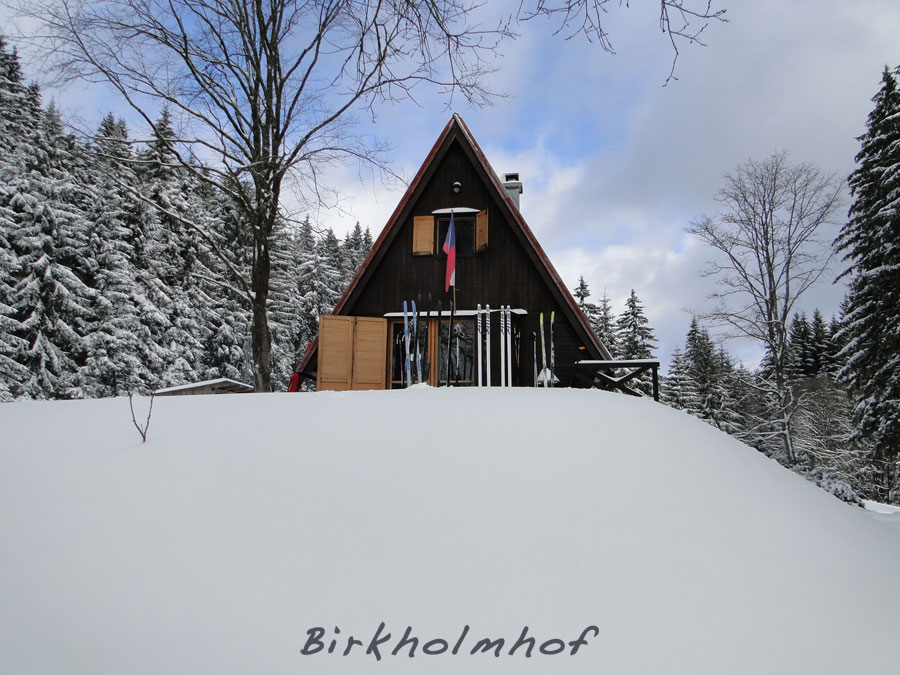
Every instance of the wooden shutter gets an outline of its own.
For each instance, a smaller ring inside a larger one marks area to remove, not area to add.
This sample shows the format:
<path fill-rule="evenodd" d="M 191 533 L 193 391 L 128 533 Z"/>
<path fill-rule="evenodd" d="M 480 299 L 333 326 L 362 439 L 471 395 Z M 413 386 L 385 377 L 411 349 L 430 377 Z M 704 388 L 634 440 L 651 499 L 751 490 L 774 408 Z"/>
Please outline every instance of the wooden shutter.
<path fill-rule="evenodd" d="M 487 248 L 488 244 L 488 214 L 487 209 L 478 213 L 476 217 L 476 228 L 475 247 L 477 253 Z"/>
<path fill-rule="evenodd" d="M 426 216 L 415 216 L 413 224 L 413 255 L 433 255 L 434 251 L 434 219 L 432 215 Z"/>
<path fill-rule="evenodd" d="M 347 390 L 351 388 L 351 380 L 353 357 L 353 349 L 354 317 L 327 315 L 321 315 L 319 322 L 318 362 L 317 377 L 317 390 Z"/>
<path fill-rule="evenodd" d="M 387 320 L 382 318 L 362 317 L 356 317 L 353 356 L 352 390 L 360 390 L 385 389 L 387 336 Z"/>

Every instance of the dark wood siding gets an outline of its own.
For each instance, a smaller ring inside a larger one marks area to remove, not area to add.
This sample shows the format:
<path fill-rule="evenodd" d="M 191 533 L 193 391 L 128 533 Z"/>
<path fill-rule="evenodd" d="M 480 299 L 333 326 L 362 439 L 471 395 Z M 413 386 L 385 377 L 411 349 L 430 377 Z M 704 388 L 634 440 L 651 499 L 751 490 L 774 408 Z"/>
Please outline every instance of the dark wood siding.
<path fill-rule="evenodd" d="M 489 225 L 488 247 L 478 254 L 459 255 L 457 262 L 457 310 L 474 310 L 479 303 L 496 309 L 503 305 L 525 309 L 529 315 L 515 319 L 522 335 L 519 344 L 519 366 L 514 377 L 514 383 L 530 385 L 533 379 L 533 336 L 538 330 L 539 313 L 545 314 L 545 330 L 549 331 L 549 313 L 555 312 L 554 340 L 556 355 L 556 374 L 564 386 L 569 383 L 572 362 L 585 356 L 578 349 L 581 343 L 551 291 L 545 275 L 525 246 L 521 237 L 503 215 L 505 211 L 496 200 L 476 165 L 454 138 L 404 216 L 403 222 L 372 272 L 344 313 L 360 316 L 383 316 L 386 312 L 401 311 L 403 301 L 423 297 L 423 305 L 431 292 L 434 306 L 420 309 L 436 309 L 437 298 L 441 298 L 445 312 L 449 309 L 448 294 L 444 293 L 445 256 L 413 256 L 413 219 L 441 208 L 468 207 L 488 211 Z M 494 383 L 499 383 L 499 322 L 496 313 L 491 321 L 494 332 L 492 358 Z M 462 191 L 455 195 L 450 188 L 457 181 L 462 184 Z M 538 333 L 537 353 L 540 363 L 540 337 Z M 438 250 L 442 242 L 435 242 Z"/>

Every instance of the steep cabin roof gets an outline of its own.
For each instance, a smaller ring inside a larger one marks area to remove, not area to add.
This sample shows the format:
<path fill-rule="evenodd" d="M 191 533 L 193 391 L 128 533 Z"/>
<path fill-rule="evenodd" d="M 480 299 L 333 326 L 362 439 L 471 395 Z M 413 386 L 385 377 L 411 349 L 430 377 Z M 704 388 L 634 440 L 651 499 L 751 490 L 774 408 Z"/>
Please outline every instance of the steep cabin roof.
<path fill-rule="evenodd" d="M 490 164 L 462 118 L 455 113 L 444 128 L 353 279 L 333 310 L 334 315 L 380 316 L 399 309 L 403 298 L 414 299 L 417 293 L 424 295 L 433 289 L 423 287 L 414 280 L 392 279 L 388 291 L 368 288 L 386 261 L 389 267 L 412 253 L 405 249 L 392 253 L 399 234 L 406 228 L 411 238 L 413 216 L 430 214 L 437 208 L 486 207 L 481 202 L 488 201 L 492 225 L 497 220 L 505 222 L 513 237 L 532 263 L 533 272 L 528 279 L 489 279 L 490 272 L 484 270 L 485 263 L 477 273 L 482 286 L 534 284 L 535 278 L 540 280 L 542 294 L 548 296 L 547 316 L 554 305 L 574 332 L 569 341 L 580 344 L 582 358 L 611 359 L 611 355 L 590 328 L 587 320 Z M 496 307 L 503 303 L 519 306 L 510 296 L 493 300 L 482 292 L 476 297 L 467 297 L 466 286 L 477 261 L 457 258 L 458 286 L 457 306 L 461 309 L 474 309 L 476 303 L 491 303 Z M 307 350 L 296 371 L 307 378 L 315 375 L 318 337 Z M 435 311 L 438 297 L 444 296 L 444 260 L 435 259 L 433 284 L 434 306 L 419 309 Z M 453 194 L 449 187 L 458 180 L 464 185 L 460 194 Z M 446 186 L 437 202 L 434 196 L 436 182 Z M 444 299 L 444 316 L 449 317 L 449 303 Z M 535 326 L 538 317 L 531 317 Z"/>

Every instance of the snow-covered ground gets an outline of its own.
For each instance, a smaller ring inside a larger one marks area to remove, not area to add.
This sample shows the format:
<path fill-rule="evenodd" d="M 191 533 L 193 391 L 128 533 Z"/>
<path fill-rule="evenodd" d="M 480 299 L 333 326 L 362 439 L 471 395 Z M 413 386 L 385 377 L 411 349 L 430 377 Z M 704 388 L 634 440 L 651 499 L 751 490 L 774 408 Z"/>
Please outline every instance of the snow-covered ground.
<path fill-rule="evenodd" d="M 888 527 L 898 536 L 900 536 L 900 507 L 880 503 L 868 500 L 863 500 L 866 510 L 871 513 L 874 519 Z"/>
<path fill-rule="evenodd" d="M 485 673 L 735 674 L 896 672 L 900 657 L 900 538 L 886 526 L 894 516 L 848 506 L 704 423 L 650 401 L 593 391 L 416 389 L 405 391 L 156 398 L 146 445 L 133 427 L 127 400 L 0 404 L 0 673 L 108 674 Z M 417 642 L 392 655 L 408 626 Z M 144 416 L 148 400 L 140 399 L 135 409 Z"/>

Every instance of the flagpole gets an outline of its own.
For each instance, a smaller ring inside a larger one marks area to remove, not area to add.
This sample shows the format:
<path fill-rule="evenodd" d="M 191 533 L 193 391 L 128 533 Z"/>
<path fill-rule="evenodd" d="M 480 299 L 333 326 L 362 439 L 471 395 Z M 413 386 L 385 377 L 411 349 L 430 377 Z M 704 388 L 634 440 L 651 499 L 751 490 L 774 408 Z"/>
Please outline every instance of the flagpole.
<path fill-rule="evenodd" d="M 459 379 L 459 339 L 457 338 L 456 358 L 455 379 L 455 384 L 458 385 Z M 453 290 L 453 307 L 456 308 L 456 286 L 454 283 Z"/>
<path fill-rule="evenodd" d="M 450 387 L 451 381 L 451 364 L 453 351 L 452 350 L 453 328 L 453 322 L 455 307 L 455 285 L 453 288 L 453 293 L 451 296 L 451 306 L 450 319 L 448 333 L 448 343 L 447 356 L 448 360 L 447 375 L 447 382 L 446 386 Z"/>
<path fill-rule="evenodd" d="M 449 291 L 451 285 L 454 291 L 450 297 L 451 301 L 451 306 L 447 355 L 448 360 L 447 375 L 447 386 L 450 386 L 451 378 L 452 345 L 453 335 L 453 320 L 455 311 L 456 299 L 456 281 L 455 277 L 456 245 L 454 215 L 451 209 L 450 220 L 447 232 L 447 237 L 441 249 L 447 254 L 447 266 L 445 274 L 445 292 Z"/>

